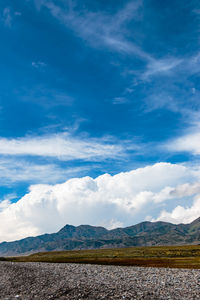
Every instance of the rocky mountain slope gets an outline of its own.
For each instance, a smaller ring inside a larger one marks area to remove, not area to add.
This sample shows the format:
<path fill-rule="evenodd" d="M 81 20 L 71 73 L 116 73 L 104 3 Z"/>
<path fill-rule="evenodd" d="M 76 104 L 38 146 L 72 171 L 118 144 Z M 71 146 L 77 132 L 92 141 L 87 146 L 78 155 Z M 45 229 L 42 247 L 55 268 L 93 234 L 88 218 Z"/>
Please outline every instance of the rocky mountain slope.
<path fill-rule="evenodd" d="M 133 226 L 108 230 L 102 227 L 98 227 L 86 225 L 82 225 L 77 227 L 69 225 L 64 226 L 61 230 L 56 233 L 50 234 L 46 234 L 35 237 L 30 237 L 17 241 L 0 243 L 0 256 L 18 255 L 46 251 L 82 249 L 108 248 L 117 247 L 146 246 L 159 245 L 172 245 L 195 244 L 200 244 L 200 218 L 199 218 L 189 224 L 181 224 L 177 225 L 165 222 L 143 222 Z"/>

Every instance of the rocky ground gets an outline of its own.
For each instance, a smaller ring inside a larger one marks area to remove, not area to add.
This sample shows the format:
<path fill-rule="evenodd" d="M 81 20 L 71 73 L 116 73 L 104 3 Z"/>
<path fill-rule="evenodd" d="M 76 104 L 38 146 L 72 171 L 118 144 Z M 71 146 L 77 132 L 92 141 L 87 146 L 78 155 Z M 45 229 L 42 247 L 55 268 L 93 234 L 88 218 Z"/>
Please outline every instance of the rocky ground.
<path fill-rule="evenodd" d="M 196 299 L 200 299 L 200 270 L 166 269 L 151 268 L 131 267 L 108 266 L 73 264 L 59 264 L 37 263 L 20 263 L 0 262 L 0 299 L 5 299 L 9 300 L 14 299 L 40 299 L 44 300 L 49 299 L 125 299 L 169 299 L 173 300 L 178 299 Z"/>

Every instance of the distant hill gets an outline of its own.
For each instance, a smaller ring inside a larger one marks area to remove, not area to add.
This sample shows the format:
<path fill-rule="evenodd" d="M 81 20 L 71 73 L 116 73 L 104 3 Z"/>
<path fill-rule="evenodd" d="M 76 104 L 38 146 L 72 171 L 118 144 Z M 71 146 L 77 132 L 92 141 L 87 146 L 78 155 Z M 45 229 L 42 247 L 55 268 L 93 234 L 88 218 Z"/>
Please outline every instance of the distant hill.
<path fill-rule="evenodd" d="M 161 245 L 173 245 L 196 244 L 200 244 L 200 218 L 199 218 L 189 224 L 181 224 L 177 225 L 165 222 L 143 222 L 133 226 L 108 230 L 102 227 L 98 227 L 86 225 L 82 225 L 77 227 L 69 225 L 64 226 L 61 230 L 56 233 L 50 234 L 46 234 L 35 237 L 30 237 L 17 241 L 0 243 L 0 256 L 6 256 L 27 254 L 44 251 L 71 250 L 84 249 L 109 248 L 118 247 L 146 246 Z"/>

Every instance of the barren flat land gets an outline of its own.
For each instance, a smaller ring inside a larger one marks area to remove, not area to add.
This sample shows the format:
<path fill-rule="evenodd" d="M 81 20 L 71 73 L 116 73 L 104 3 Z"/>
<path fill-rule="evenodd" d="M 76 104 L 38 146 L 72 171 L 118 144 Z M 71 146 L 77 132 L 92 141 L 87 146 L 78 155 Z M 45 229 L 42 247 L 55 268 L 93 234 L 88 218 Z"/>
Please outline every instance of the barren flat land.
<path fill-rule="evenodd" d="M 148 268 L 129 266 L 118 266 L 62 263 L 49 263 L 31 262 L 27 263 L 5 262 L 0 262 L 0 299 L 43 299 L 115 299 L 169 299 L 173 300 L 178 299 L 200 299 L 200 270 L 188 269 L 158 268 Z"/>

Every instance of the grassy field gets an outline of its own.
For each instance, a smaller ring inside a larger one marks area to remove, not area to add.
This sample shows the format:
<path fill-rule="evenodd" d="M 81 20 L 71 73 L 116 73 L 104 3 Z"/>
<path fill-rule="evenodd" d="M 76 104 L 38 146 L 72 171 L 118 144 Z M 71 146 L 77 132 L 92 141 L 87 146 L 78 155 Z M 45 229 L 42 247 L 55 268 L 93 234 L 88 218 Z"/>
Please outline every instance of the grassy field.
<path fill-rule="evenodd" d="M 27 256 L 14 257 L 4 258 L 0 258 L 0 260 L 4 260 L 16 262 L 47 262 L 56 263 L 60 262 L 64 263 L 83 263 L 98 264 L 119 265 L 134 266 L 155 267 L 178 268 L 185 268 L 200 269 L 200 245 L 194 245 L 190 246 L 169 246 L 147 247 L 118 248 L 110 249 L 87 250 L 67 251 L 47 252 L 43 252 L 34 254 Z"/>
<path fill-rule="evenodd" d="M 200 269 L 200 245 L 192 245 L 188 246 L 167 246 L 145 247 L 119 248 L 109 249 L 87 250 L 67 251 L 47 252 L 43 252 L 34 254 L 27 256 L 16 257 L 2 258 L 2 260 L 6 260 L 16 262 L 44 262 L 59 263 L 57 262 L 66 263 L 83 263 L 98 264 L 123 265 L 153 267 L 185 268 L 189 268 Z"/>

